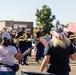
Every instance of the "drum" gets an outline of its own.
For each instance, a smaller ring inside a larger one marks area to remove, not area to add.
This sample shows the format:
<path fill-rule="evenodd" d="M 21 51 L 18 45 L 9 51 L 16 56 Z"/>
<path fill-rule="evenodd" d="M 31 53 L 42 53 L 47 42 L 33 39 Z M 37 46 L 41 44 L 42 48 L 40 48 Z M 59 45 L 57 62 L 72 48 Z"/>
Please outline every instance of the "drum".
<path fill-rule="evenodd" d="M 27 71 L 21 71 L 21 75 L 56 75 L 52 73 L 47 73 L 39 72 Z"/>

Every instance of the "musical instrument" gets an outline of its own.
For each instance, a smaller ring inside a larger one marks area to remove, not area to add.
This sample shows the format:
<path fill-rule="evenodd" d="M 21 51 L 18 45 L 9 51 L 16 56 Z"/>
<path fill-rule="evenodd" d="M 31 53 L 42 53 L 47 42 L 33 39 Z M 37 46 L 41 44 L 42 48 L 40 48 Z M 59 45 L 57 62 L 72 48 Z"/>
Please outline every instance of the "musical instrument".
<path fill-rule="evenodd" d="M 72 34 L 74 35 L 70 35 L 69 39 L 75 39 L 76 38 L 76 34 Z"/>
<path fill-rule="evenodd" d="M 18 38 L 18 41 L 23 41 L 27 40 L 27 34 L 24 34 Z"/>

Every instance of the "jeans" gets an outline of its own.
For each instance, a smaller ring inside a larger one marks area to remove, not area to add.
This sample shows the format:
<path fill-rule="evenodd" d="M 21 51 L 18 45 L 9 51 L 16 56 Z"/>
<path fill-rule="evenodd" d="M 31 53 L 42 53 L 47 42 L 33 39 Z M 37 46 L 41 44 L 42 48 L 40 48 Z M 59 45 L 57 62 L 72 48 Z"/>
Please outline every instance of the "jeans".
<path fill-rule="evenodd" d="M 36 61 L 40 60 L 39 59 L 44 57 L 43 52 L 44 54 L 44 46 L 37 46 L 36 57 Z"/>
<path fill-rule="evenodd" d="M 27 55 L 24 56 L 24 57 L 20 59 L 20 64 L 21 64 L 23 63 L 21 62 L 26 63 L 27 57 Z M 26 48 L 20 48 L 20 52 L 21 54 L 25 52 L 28 48 L 29 47 L 24 47 Z"/>
<path fill-rule="evenodd" d="M 10 72 L 4 71 L 0 71 L 0 75 L 16 75 L 16 73 L 14 72 Z"/>

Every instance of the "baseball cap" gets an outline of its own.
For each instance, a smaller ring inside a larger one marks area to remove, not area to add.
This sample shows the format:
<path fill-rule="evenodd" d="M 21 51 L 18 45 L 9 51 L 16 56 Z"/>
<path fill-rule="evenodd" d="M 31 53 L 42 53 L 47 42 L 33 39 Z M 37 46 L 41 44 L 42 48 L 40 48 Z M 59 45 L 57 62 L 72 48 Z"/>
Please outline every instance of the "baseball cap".
<path fill-rule="evenodd" d="M 5 32 L 3 33 L 2 34 L 1 39 L 4 39 L 6 37 L 8 39 L 10 39 L 10 33 L 6 32 Z"/>

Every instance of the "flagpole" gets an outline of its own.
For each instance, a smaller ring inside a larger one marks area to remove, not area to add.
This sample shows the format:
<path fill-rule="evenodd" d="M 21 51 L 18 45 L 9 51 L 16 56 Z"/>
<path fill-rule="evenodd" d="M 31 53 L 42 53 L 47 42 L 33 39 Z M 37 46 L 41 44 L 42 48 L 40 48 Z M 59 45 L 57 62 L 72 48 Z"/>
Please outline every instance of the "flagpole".
<path fill-rule="evenodd" d="M 29 49 L 31 50 L 42 40 L 47 34 L 41 38 L 40 39 L 35 45 L 35 46 L 33 46 Z"/>

